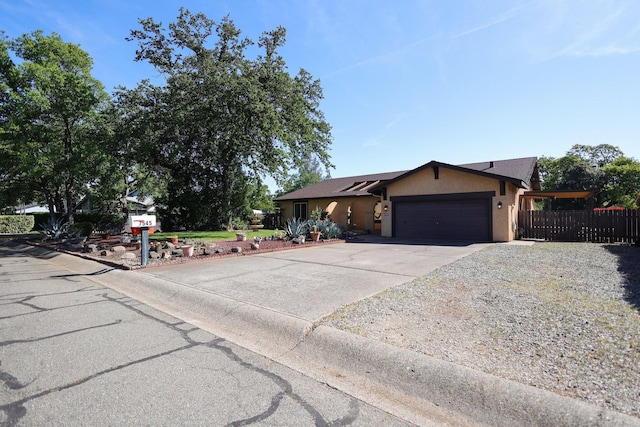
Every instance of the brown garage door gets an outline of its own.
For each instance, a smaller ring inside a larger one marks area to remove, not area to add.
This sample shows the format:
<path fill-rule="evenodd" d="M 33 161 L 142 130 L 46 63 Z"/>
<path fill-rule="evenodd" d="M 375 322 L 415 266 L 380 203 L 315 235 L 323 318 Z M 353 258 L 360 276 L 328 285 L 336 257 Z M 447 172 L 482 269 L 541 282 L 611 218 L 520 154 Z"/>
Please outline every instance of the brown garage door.
<path fill-rule="evenodd" d="M 491 198 L 482 199 L 411 201 L 394 202 L 393 208 L 394 228 L 394 236 L 404 238 L 444 239 L 466 241 L 492 241 L 491 204 Z"/>

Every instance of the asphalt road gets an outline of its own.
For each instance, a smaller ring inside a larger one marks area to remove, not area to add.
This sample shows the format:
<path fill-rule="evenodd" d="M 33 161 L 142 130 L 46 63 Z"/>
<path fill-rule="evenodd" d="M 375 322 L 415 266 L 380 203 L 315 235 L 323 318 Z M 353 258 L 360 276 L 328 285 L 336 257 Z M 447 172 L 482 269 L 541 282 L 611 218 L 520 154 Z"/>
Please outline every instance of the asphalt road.
<path fill-rule="evenodd" d="M 0 426 L 174 425 L 401 426 L 407 423 L 352 397 L 195 327 L 99 285 L 91 279 L 102 271 L 85 274 L 70 271 L 56 263 L 56 255 L 43 252 L 39 258 L 29 256 L 4 242 L 0 242 Z"/>

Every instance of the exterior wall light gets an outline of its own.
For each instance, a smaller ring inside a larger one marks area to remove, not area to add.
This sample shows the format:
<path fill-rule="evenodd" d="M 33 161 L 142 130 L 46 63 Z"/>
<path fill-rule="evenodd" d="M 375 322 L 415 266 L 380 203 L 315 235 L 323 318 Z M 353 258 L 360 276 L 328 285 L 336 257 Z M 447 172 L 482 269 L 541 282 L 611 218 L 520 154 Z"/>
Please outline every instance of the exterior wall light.
<path fill-rule="evenodd" d="M 501 209 L 503 205 L 501 201 L 497 204 L 498 209 Z"/>
<path fill-rule="evenodd" d="M 385 204 L 383 209 L 384 209 L 385 212 L 387 212 L 389 208 L 388 205 Z"/>

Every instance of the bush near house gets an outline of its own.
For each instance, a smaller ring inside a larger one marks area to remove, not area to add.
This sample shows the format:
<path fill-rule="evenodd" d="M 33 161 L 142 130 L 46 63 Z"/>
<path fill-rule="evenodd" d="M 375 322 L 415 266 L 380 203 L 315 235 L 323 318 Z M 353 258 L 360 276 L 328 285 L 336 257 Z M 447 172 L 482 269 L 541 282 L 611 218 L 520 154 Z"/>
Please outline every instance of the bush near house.
<path fill-rule="evenodd" d="M 33 229 L 35 223 L 35 219 L 33 215 L 2 215 L 0 218 L 0 234 L 16 234 L 27 233 Z"/>
<path fill-rule="evenodd" d="M 311 231 L 317 231 L 321 233 L 322 238 L 327 239 L 332 239 L 341 237 L 345 231 L 337 224 L 328 219 L 321 220 L 319 219 L 301 220 L 296 218 L 292 218 L 287 220 L 284 227 L 284 231 L 288 239 L 295 238 L 302 236 L 309 236 Z"/>

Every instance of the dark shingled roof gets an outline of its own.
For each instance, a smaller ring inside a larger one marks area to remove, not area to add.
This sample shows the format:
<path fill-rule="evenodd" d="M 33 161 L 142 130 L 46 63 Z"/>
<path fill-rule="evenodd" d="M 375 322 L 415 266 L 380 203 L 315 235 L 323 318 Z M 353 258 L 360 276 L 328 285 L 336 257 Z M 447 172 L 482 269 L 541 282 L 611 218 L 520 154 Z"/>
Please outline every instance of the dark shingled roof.
<path fill-rule="evenodd" d="M 476 175 L 510 182 L 521 188 L 530 189 L 530 181 L 534 182 L 534 189 L 539 189 L 539 181 L 537 169 L 537 157 L 530 157 L 525 158 L 491 161 L 459 165 L 453 165 L 435 161 L 429 162 L 394 178 L 383 184 L 377 185 L 369 189 L 371 193 L 383 187 L 425 169 L 435 167 L 446 168 Z"/>
<path fill-rule="evenodd" d="M 374 191 L 426 168 L 437 166 L 510 182 L 521 188 L 532 189 L 540 189 L 538 185 L 533 186 L 538 188 L 529 188 L 530 181 L 538 182 L 536 157 L 491 161 L 459 165 L 453 165 L 440 162 L 432 161 L 410 171 L 403 171 L 328 179 L 293 192 L 280 196 L 273 200 L 277 201 L 322 198 L 328 198 L 362 196 L 370 196 Z"/>
<path fill-rule="evenodd" d="M 473 163 L 469 164 L 458 165 L 459 167 L 486 172 L 496 175 L 512 178 L 528 184 L 532 177 L 537 180 L 537 176 L 533 177 L 535 167 L 537 164 L 537 157 L 527 157 L 525 158 L 501 160 L 490 162 Z M 491 163 L 493 163 L 493 167 L 491 167 Z"/>
<path fill-rule="evenodd" d="M 356 196 L 371 196 L 367 189 L 375 183 L 379 183 L 390 180 L 405 173 L 407 171 L 400 171 L 396 172 L 392 172 L 337 178 L 327 179 L 320 182 L 278 197 L 273 200 L 278 201 L 319 198 L 353 197 Z M 363 183 L 355 189 L 351 189 L 358 183 Z"/>

